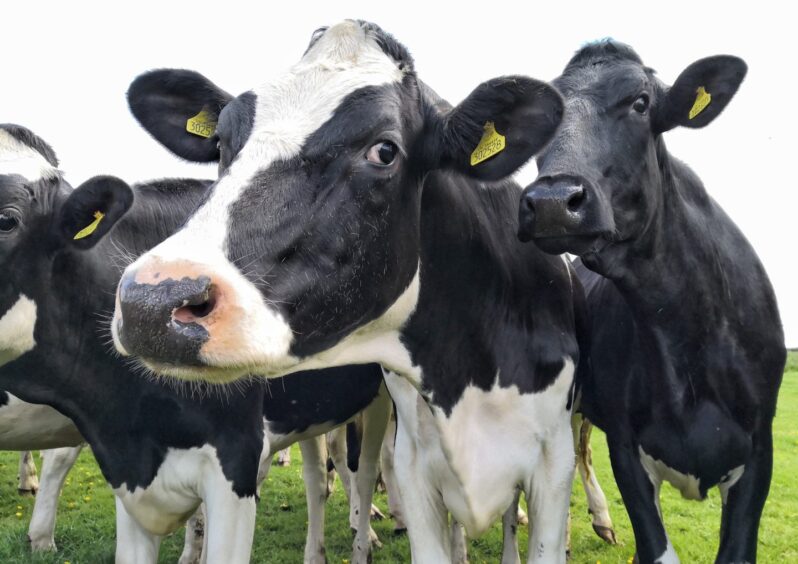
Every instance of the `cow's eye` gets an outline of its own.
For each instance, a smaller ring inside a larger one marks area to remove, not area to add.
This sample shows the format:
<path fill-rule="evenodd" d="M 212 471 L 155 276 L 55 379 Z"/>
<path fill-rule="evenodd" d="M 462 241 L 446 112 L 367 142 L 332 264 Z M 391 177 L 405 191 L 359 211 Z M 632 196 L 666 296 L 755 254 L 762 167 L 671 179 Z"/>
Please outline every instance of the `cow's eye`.
<path fill-rule="evenodd" d="M 0 232 L 7 233 L 13 231 L 19 224 L 19 220 L 14 216 L 4 212 L 0 212 Z"/>
<path fill-rule="evenodd" d="M 393 142 L 387 141 L 381 141 L 370 148 L 366 154 L 366 159 L 372 163 L 385 166 L 390 164 L 394 161 L 399 148 Z"/>
<path fill-rule="evenodd" d="M 633 109 L 638 113 L 642 114 L 646 112 L 649 106 L 649 98 L 647 94 L 642 94 L 636 98 L 632 105 Z"/>

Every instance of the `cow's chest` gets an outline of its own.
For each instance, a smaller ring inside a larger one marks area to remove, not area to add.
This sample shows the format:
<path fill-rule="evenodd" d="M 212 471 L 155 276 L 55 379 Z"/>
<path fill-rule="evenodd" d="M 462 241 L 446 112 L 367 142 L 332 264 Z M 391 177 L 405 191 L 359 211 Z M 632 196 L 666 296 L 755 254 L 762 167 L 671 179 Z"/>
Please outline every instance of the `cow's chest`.
<path fill-rule="evenodd" d="M 487 529 L 509 507 L 518 486 L 528 489 L 537 469 L 544 463 L 546 441 L 569 424 L 570 412 L 566 409 L 575 367 L 569 359 L 553 384 L 539 393 L 521 394 L 516 386 L 504 388 L 496 384 L 489 391 L 469 386 L 448 415 L 441 409 L 427 404 L 408 381 L 394 374 L 386 374 L 386 383 L 396 406 L 401 432 L 406 432 L 419 475 L 426 476 L 455 519 L 464 525 L 469 535 L 475 536 Z"/>
<path fill-rule="evenodd" d="M 206 445 L 198 448 L 182 449 L 169 449 L 153 480 L 145 487 L 138 486 L 131 492 L 124 483 L 119 488 L 115 488 L 115 494 L 123 503 L 127 511 L 140 525 L 153 534 L 163 535 L 171 533 L 184 524 L 199 505 L 209 489 L 215 489 L 214 493 L 229 500 L 231 504 L 246 503 L 250 498 L 238 498 L 233 491 L 231 482 L 225 478 L 215 447 Z"/>

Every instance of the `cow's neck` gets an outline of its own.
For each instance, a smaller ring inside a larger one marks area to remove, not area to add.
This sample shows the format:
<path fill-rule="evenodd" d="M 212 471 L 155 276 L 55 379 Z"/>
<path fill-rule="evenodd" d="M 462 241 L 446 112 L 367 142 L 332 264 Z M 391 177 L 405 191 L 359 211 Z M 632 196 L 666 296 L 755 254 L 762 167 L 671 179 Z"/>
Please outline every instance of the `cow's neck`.
<path fill-rule="evenodd" d="M 663 358 L 695 363 L 700 356 L 711 355 L 717 340 L 729 341 L 741 338 L 736 327 L 757 325 L 763 316 L 778 317 L 768 280 L 753 250 L 739 230 L 707 193 L 698 177 L 683 163 L 671 157 L 660 139 L 658 149 L 660 185 L 653 190 L 661 196 L 648 227 L 636 241 L 610 249 L 595 270 L 611 279 L 623 295 L 635 318 L 638 327 Z M 738 302 L 742 299 L 751 307 L 742 308 Z"/>
<path fill-rule="evenodd" d="M 426 178 L 421 205 L 420 238 L 420 290 L 415 312 L 403 329 L 401 337 L 422 377 L 421 390 L 432 403 L 447 413 L 469 385 L 488 391 L 497 384 L 502 387 L 517 386 L 522 394 L 538 391 L 549 385 L 562 369 L 564 356 L 576 357 L 570 276 L 561 258 L 545 255 L 534 246 L 520 243 L 516 235 L 516 217 L 520 189 L 514 181 L 492 186 L 479 186 L 473 181 L 451 173 L 434 173 Z"/>

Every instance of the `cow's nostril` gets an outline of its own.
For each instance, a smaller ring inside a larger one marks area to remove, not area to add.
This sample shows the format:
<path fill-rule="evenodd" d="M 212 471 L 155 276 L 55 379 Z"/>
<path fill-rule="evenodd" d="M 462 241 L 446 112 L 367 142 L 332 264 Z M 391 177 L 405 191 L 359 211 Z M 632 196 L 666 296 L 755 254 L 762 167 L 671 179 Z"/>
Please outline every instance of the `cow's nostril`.
<path fill-rule="evenodd" d="M 210 286 L 206 291 L 199 295 L 190 299 L 186 300 L 183 306 L 177 308 L 173 311 L 172 318 L 176 321 L 186 324 L 193 323 L 210 315 L 217 305 L 218 299 L 217 292 L 214 286 Z"/>
<path fill-rule="evenodd" d="M 533 195 L 531 193 L 523 196 L 522 199 L 522 206 L 525 211 L 534 213 L 535 209 L 535 204 Z"/>
<path fill-rule="evenodd" d="M 569 196 L 567 203 L 567 207 L 570 212 L 577 212 L 583 203 L 585 199 L 585 192 L 583 188 L 579 187 L 579 189 Z"/>

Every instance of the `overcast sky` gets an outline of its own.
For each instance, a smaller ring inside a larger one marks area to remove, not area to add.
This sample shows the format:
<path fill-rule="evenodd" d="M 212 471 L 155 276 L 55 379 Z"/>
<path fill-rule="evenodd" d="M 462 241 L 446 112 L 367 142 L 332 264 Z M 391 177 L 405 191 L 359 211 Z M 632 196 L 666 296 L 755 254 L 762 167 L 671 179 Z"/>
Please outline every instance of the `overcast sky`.
<path fill-rule="evenodd" d="M 743 57 L 749 65 L 749 76 L 722 116 L 704 130 L 675 130 L 665 135 L 671 152 L 692 166 L 756 248 L 776 289 L 789 346 L 798 346 L 798 297 L 795 292 L 798 188 L 793 166 L 798 160 L 795 109 L 791 102 L 796 91 L 794 17 L 788 3 L 747 2 L 738 10 L 729 2 L 552 2 L 371 2 L 234 2 L 139 2 L 127 4 L 61 2 L 51 4 L 31 1 L 3 3 L 3 18 L 0 95 L 0 121 L 26 125 L 54 146 L 69 181 L 75 186 L 95 174 L 114 174 L 130 182 L 166 176 L 214 177 L 216 168 L 179 162 L 147 136 L 129 115 L 124 95 L 131 80 L 145 70 L 162 67 L 182 67 L 200 71 L 232 94 L 244 92 L 300 59 L 314 30 L 349 17 L 373 21 L 396 36 L 414 55 L 419 76 L 455 104 L 483 80 L 503 74 L 525 74 L 548 80 L 558 75 L 574 51 L 587 41 L 609 37 L 631 44 L 666 83 L 672 83 L 681 70 L 698 58 L 725 52 Z M 517 175 L 526 184 L 537 174 L 533 163 Z"/>

